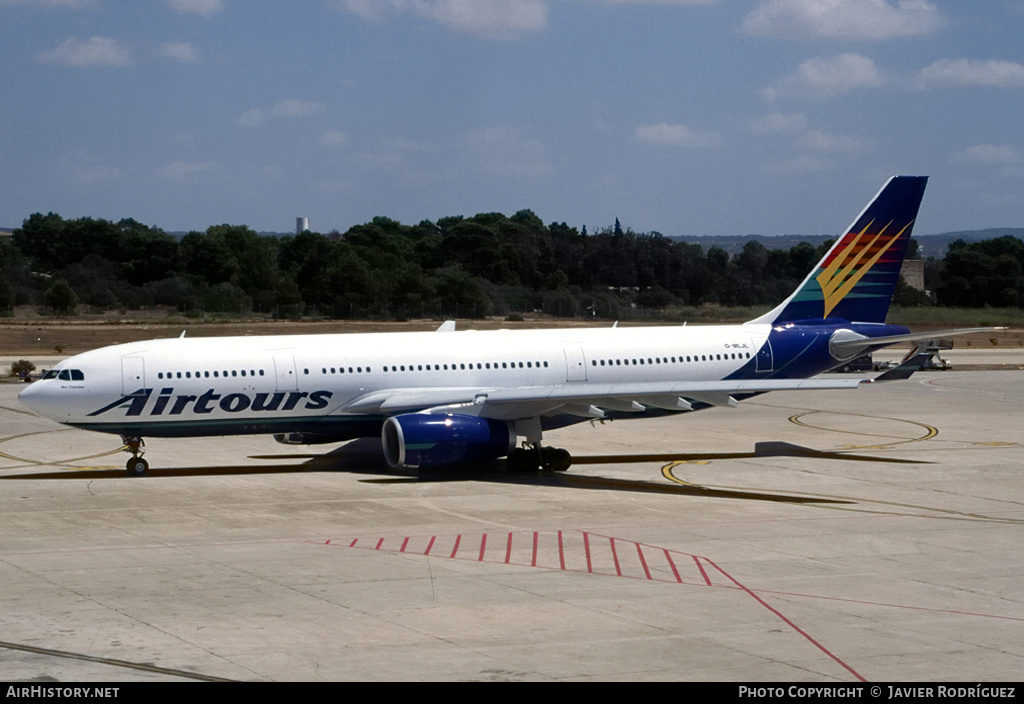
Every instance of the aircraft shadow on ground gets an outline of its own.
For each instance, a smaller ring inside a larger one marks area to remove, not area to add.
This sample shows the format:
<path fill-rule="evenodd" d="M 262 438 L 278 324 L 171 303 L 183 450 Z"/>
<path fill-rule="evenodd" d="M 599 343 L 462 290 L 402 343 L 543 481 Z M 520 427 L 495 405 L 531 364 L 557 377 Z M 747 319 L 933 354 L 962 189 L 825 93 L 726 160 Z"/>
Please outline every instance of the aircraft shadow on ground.
<path fill-rule="evenodd" d="M 395 470 L 387 466 L 383 459 L 380 440 L 376 438 L 362 438 L 324 453 L 296 453 L 249 456 L 254 460 L 269 460 L 275 463 L 236 466 L 173 468 L 152 470 L 150 475 L 156 477 L 223 476 L 258 475 L 315 472 L 343 472 L 366 475 L 361 481 L 372 483 L 413 483 L 470 481 L 586 489 L 592 489 L 797 503 L 852 503 L 833 499 L 749 491 L 715 489 L 697 485 L 605 477 L 570 471 L 563 473 L 541 472 L 517 474 L 508 471 L 505 460 L 495 460 L 461 468 L 410 470 Z M 802 457 L 833 461 L 860 461 L 907 464 L 927 463 L 922 461 L 821 451 L 781 442 L 756 443 L 754 452 L 696 453 L 671 453 L 576 456 L 573 461 L 574 466 L 647 463 L 678 463 L 774 457 Z M 66 469 L 61 471 L 1 476 L 0 479 L 126 479 L 124 471 L 119 469 Z"/>

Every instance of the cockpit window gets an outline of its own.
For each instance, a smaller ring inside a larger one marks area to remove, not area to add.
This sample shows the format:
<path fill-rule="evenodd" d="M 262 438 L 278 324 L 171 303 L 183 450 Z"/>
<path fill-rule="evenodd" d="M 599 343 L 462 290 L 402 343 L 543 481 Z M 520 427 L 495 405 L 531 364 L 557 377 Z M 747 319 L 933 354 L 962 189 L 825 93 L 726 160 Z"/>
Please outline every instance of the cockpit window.
<path fill-rule="evenodd" d="M 55 370 L 51 369 L 44 373 L 42 380 L 57 378 L 64 381 L 84 381 L 84 374 L 81 370 L 73 369 Z"/>

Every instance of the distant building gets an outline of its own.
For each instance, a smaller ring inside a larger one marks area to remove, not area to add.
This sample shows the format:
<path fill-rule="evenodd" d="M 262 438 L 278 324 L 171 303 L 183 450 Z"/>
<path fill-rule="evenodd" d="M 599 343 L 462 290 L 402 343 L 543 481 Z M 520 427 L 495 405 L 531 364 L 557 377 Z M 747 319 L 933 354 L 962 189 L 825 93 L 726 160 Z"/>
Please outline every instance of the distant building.
<path fill-rule="evenodd" d="M 298 217 L 296 220 L 296 234 L 301 234 L 301 233 L 309 230 L 309 221 L 307 217 Z"/>
<path fill-rule="evenodd" d="M 902 264 L 901 275 L 908 286 L 920 291 L 925 291 L 924 274 L 924 261 L 919 259 L 915 260 L 907 259 Z"/>

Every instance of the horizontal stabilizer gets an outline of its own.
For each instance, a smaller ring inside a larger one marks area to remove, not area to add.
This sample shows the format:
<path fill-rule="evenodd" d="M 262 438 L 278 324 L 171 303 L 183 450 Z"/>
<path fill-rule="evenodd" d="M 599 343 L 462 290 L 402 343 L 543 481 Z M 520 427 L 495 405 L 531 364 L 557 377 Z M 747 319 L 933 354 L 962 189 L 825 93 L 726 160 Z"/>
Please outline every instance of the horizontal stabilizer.
<path fill-rule="evenodd" d="M 1005 327 L 963 327 L 949 331 L 933 331 L 929 333 L 909 333 L 905 335 L 892 335 L 882 338 L 861 338 L 854 340 L 830 341 L 828 347 L 846 352 L 863 348 L 880 347 L 887 347 L 891 345 L 897 345 L 902 342 L 915 342 L 921 340 L 929 340 L 933 338 L 946 338 L 956 335 L 969 335 L 973 333 L 993 333 L 997 331 L 1004 331 Z"/>
<path fill-rule="evenodd" d="M 905 342 L 910 342 L 982 332 L 992 332 L 1008 329 L 1004 327 L 983 327 L 981 328 L 974 328 L 934 331 L 877 337 L 857 336 L 847 339 L 833 339 L 829 341 L 829 346 L 836 358 L 847 358 L 858 355 L 867 351 Z M 838 331 L 841 333 L 850 331 Z"/>

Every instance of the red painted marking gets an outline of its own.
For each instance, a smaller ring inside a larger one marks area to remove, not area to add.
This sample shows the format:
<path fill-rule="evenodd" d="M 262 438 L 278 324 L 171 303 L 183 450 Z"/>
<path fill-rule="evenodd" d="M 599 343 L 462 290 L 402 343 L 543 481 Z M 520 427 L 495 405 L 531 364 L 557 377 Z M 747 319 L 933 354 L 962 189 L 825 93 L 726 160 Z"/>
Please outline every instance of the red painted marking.
<path fill-rule="evenodd" d="M 432 548 L 436 539 L 436 536 L 431 536 L 427 547 L 424 553 L 424 555 L 429 555 Z"/>
<path fill-rule="evenodd" d="M 350 544 L 349 547 L 355 547 L 358 541 L 358 538 L 354 539 L 353 539 Z"/>
<path fill-rule="evenodd" d="M 377 543 L 374 549 L 376 550 L 380 550 L 384 542 L 384 538 L 380 538 Z"/>
<path fill-rule="evenodd" d="M 748 588 L 739 582 L 710 559 L 704 558 L 714 568 L 738 587 L 779 618 L 816 647 L 862 682 L 866 682 L 867 680 L 811 636 Z"/>
<path fill-rule="evenodd" d="M 682 583 L 681 576 L 675 563 L 672 558 L 669 549 L 663 549 L 664 554 L 667 561 L 670 567 L 675 578 L 677 583 Z"/>
<path fill-rule="evenodd" d="M 560 529 L 558 532 L 558 545 L 560 565 L 560 569 L 564 571 L 566 569 L 566 565 L 564 545 L 563 534 Z"/>
<path fill-rule="evenodd" d="M 587 573 L 593 573 L 593 568 L 589 542 L 589 533 L 583 531 L 584 546 L 584 550 L 586 558 L 587 568 Z"/>
<path fill-rule="evenodd" d="M 536 567 L 537 563 L 539 544 L 539 532 L 534 530 L 533 535 L 533 540 L 532 553 L 531 566 Z"/>
<path fill-rule="evenodd" d="M 509 531 L 507 540 L 506 549 L 505 564 L 510 564 L 511 558 L 512 549 L 513 533 Z"/>
<path fill-rule="evenodd" d="M 622 572 L 618 557 L 614 538 L 610 536 L 609 543 L 615 568 L 616 575 L 622 577 Z"/>
<path fill-rule="evenodd" d="M 410 539 L 409 537 L 405 537 L 405 538 L 400 549 L 400 552 L 405 552 L 408 545 Z"/>
<path fill-rule="evenodd" d="M 450 555 L 451 558 L 455 558 L 459 548 L 461 541 L 461 534 L 456 536 L 455 543 L 453 547 L 452 551 Z"/>
<path fill-rule="evenodd" d="M 483 561 L 485 556 L 487 537 L 487 533 L 482 534 L 480 547 L 478 561 Z"/>
<path fill-rule="evenodd" d="M 692 557 L 705 582 L 708 586 L 712 586 L 711 580 L 704 569 L 700 561 L 700 558 L 694 555 Z"/>
<path fill-rule="evenodd" d="M 638 555 L 645 574 L 647 580 L 652 580 L 652 576 L 644 556 L 640 543 L 635 543 Z"/>

